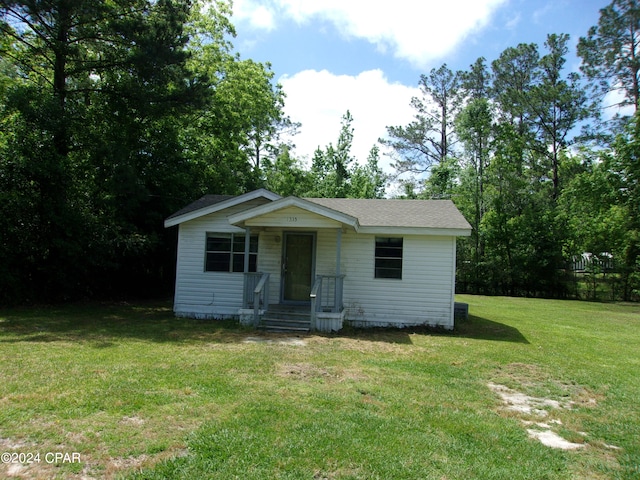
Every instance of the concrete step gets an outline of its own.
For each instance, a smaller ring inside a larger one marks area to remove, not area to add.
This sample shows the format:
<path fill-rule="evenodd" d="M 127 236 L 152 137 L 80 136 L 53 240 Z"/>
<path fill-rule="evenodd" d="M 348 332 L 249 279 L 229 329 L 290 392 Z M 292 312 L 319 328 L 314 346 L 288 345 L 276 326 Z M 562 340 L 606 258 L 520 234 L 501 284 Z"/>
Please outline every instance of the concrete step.
<path fill-rule="evenodd" d="M 269 318 L 267 319 L 263 318 L 257 328 L 261 328 L 271 330 L 294 331 L 310 331 L 310 321 L 286 320 L 274 318 Z"/>
<path fill-rule="evenodd" d="M 272 309 L 270 308 L 262 318 L 258 327 L 269 331 L 292 332 L 310 332 L 310 312 L 292 309 Z"/>
<path fill-rule="evenodd" d="M 291 334 L 310 333 L 310 328 L 284 326 L 276 325 L 264 324 L 260 324 L 257 328 L 264 331 L 268 332 L 281 333 L 293 333 Z"/>

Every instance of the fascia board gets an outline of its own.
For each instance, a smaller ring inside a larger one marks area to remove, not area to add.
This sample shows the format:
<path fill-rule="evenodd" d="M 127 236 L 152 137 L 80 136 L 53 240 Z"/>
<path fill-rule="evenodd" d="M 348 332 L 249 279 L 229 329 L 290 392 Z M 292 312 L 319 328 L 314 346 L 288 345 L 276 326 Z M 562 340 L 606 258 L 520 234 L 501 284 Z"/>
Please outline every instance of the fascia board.
<path fill-rule="evenodd" d="M 239 212 L 228 217 L 229 224 L 241 224 L 247 220 L 286 208 L 291 207 L 296 207 L 318 215 L 326 217 L 349 226 L 358 232 L 359 228 L 358 219 L 349 215 L 343 213 L 296 197 L 289 197 L 242 212 Z"/>
<path fill-rule="evenodd" d="M 361 226 L 358 233 L 366 234 L 387 235 L 416 235 L 439 236 L 456 236 L 467 237 L 471 235 L 471 229 L 456 229 L 438 228 L 416 227 L 395 227 L 373 226 Z"/>
<path fill-rule="evenodd" d="M 276 201 L 282 198 L 282 197 L 265 189 L 260 189 L 220 202 L 213 205 L 189 212 L 182 215 L 165 220 L 164 224 L 165 228 L 173 226 L 213 213 L 262 197 L 272 201 Z"/>

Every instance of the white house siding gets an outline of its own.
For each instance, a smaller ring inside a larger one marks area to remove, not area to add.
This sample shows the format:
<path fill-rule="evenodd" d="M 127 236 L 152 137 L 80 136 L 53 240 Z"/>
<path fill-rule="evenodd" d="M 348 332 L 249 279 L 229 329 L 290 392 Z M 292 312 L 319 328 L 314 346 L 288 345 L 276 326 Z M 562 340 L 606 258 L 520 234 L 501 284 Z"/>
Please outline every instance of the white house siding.
<path fill-rule="evenodd" d="M 402 279 L 374 279 L 375 235 L 366 235 L 350 233 L 343 235 L 342 262 L 342 273 L 346 274 L 344 288 L 344 305 L 346 309 L 346 321 L 355 326 L 404 326 L 425 324 L 447 328 L 453 328 L 453 320 L 454 270 L 451 263 L 455 261 L 455 240 L 450 237 L 440 237 L 403 235 L 403 266 Z"/>
<path fill-rule="evenodd" d="M 269 304 L 278 304 L 280 300 L 281 270 L 281 262 L 283 237 L 281 231 L 270 231 L 260 232 L 258 256 L 258 271 L 266 273 L 270 273 L 269 288 Z"/>
<path fill-rule="evenodd" d="M 347 322 L 355 326 L 405 326 L 426 324 L 453 329 L 453 302 L 455 263 L 455 237 L 379 234 L 359 234 L 347 229 L 342 235 L 341 273 L 345 274 L 344 301 Z M 242 273 L 204 272 L 206 233 L 211 232 L 227 232 L 244 233 L 243 229 L 229 225 L 227 219 L 229 215 L 260 204 L 259 200 L 186 222 L 180 225 L 178 244 L 177 276 L 174 309 L 176 315 L 200 318 L 219 318 L 236 316 L 242 303 L 244 277 Z M 274 226 L 266 229 L 254 227 L 253 234 L 259 234 L 258 271 L 270 273 L 270 303 L 275 304 L 280 302 L 282 244 L 285 232 L 316 232 L 315 274 L 320 275 L 336 274 L 336 254 L 337 228 L 282 228 Z M 403 279 L 374 279 L 375 236 L 403 236 Z M 298 215 L 298 223 L 303 219 L 299 212 L 290 212 L 293 216 Z"/>
<path fill-rule="evenodd" d="M 244 233 L 244 229 L 230 225 L 227 220 L 227 215 L 264 204 L 266 200 L 258 199 L 253 201 L 188 221 L 180 224 L 178 238 L 178 251 L 174 305 L 174 311 L 176 315 L 198 318 L 222 318 L 236 316 L 242 304 L 244 273 L 205 272 L 205 258 L 206 232 Z"/>
<path fill-rule="evenodd" d="M 316 270 L 316 275 L 335 275 L 337 268 L 336 260 L 337 246 L 337 228 L 335 229 L 327 229 L 318 231 L 317 238 L 317 247 Z"/>

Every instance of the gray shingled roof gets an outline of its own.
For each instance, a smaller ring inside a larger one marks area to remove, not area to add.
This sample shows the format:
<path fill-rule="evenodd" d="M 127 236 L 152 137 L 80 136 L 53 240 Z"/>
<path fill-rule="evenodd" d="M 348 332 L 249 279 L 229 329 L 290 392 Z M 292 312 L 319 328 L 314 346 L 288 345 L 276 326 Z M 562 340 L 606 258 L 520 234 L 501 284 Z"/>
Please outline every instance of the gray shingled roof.
<path fill-rule="evenodd" d="M 358 218 L 360 226 L 436 228 L 453 229 L 472 229 L 469 224 L 451 200 L 426 200 L 364 199 L 324 198 L 304 198 L 306 200 L 343 213 Z"/>
<path fill-rule="evenodd" d="M 235 197 L 236 196 L 230 195 L 204 195 L 204 196 L 169 216 L 166 220 L 195 211 L 199 210 Z"/>
<path fill-rule="evenodd" d="M 350 216 L 357 218 L 360 226 L 367 227 L 402 227 L 425 228 L 461 229 L 472 229 L 469 224 L 450 200 L 422 200 L 364 199 L 326 198 L 303 198 L 305 200 Z M 199 210 L 236 197 L 231 195 L 206 195 L 171 215 L 167 220 Z"/>

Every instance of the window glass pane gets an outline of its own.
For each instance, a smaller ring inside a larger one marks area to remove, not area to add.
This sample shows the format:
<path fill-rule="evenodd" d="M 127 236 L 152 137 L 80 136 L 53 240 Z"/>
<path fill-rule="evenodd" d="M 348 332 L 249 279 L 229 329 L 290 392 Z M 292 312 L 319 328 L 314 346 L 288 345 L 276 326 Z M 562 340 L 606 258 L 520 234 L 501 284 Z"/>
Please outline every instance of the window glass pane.
<path fill-rule="evenodd" d="M 234 234 L 233 248 L 233 252 L 239 253 L 243 253 L 245 250 L 245 235 Z M 258 249 L 258 236 L 253 236 L 253 234 L 250 238 L 250 247 L 249 251 L 253 253 L 257 253 Z"/>
<path fill-rule="evenodd" d="M 234 254 L 233 257 L 233 272 L 243 272 L 244 270 L 244 254 Z"/>
<path fill-rule="evenodd" d="M 376 268 L 395 269 L 401 270 L 402 268 L 402 259 L 383 259 L 380 258 L 376 259 Z"/>
<path fill-rule="evenodd" d="M 206 271 L 229 272 L 230 253 L 207 253 L 206 266 Z"/>
<path fill-rule="evenodd" d="M 403 238 L 389 238 L 388 240 L 388 244 L 391 246 L 393 246 L 401 248 L 403 247 Z"/>
<path fill-rule="evenodd" d="M 208 234 L 207 239 L 207 243 L 206 250 L 208 251 L 229 252 L 231 249 L 231 236 L 217 235 L 213 236 Z"/>
<path fill-rule="evenodd" d="M 376 239 L 376 245 L 379 246 L 402 247 L 403 243 L 403 238 L 378 237 Z"/>
<path fill-rule="evenodd" d="M 403 242 L 403 238 L 376 237 L 375 242 L 375 278 L 387 278 L 402 279 L 402 274 Z"/>
<path fill-rule="evenodd" d="M 393 247 L 376 247 L 376 257 L 402 258 L 402 249 Z"/>
<path fill-rule="evenodd" d="M 401 270 L 395 269 L 376 268 L 375 271 L 376 278 L 384 278 L 401 279 L 402 277 L 401 273 L 402 274 Z"/>
<path fill-rule="evenodd" d="M 244 272 L 244 254 L 233 254 L 233 272 Z M 257 272 L 257 254 L 249 254 L 249 272 Z"/>
<path fill-rule="evenodd" d="M 207 235 L 205 271 L 234 272 L 244 272 L 245 235 L 211 233 Z M 255 273 L 257 269 L 258 235 L 252 235 L 250 238 L 250 244 L 249 271 Z"/>
<path fill-rule="evenodd" d="M 245 249 L 245 236 L 243 235 L 239 235 L 235 234 L 234 237 L 233 247 L 233 251 L 239 253 L 243 253 Z"/>

